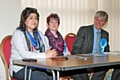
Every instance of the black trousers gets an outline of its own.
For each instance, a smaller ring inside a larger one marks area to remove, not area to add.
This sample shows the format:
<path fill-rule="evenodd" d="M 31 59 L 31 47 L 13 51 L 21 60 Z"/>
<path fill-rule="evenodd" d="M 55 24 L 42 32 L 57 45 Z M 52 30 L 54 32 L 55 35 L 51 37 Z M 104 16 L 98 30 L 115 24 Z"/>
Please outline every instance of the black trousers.
<path fill-rule="evenodd" d="M 36 69 L 32 70 L 31 76 L 31 80 L 54 80 L 52 78 L 52 74 L 44 70 L 43 70 Z M 24 80 L 24 76 L 25 68 L 22 69 L 15 73 L 14 71 L 13 73 L 13 77 L 17 79 L 18 80 Z M 29 68 L 27 71 L 27 75 L 28 73 L 29 75 Z M 27 76 L 27 80 L 28 80 L 28 75 Z"/>
<path fill-rule="evenodd" d="M 104 80 L 104 78 L 106 74 L 109 69 L 109 67 L 95 67 L 93 68 L 94 72 L 94 73 L 91 79 L 92 80 Z"/>
<path fill-rule="evenodd" d="M 116 66 L 101 67 L 96 67 L 92 68 L 94 71 L 93 78 L 92 76 L 91 80 L 104 80 L 104 78 L 106 74 L 107 71 L 112 68 L 114 69 L 111 80 L 120 80 L 120 65 L 116 65 Z M 60 75 L 63 76 L 71 76 L 71 78 L 73 78 L 75 80 L 89 80 L 87 69 L 79 69 L 77 70 L 63 71 L 60 72 Z M 34 71 L 33 69 L 31 76 L 31 80 L 53 80 L 52 75 L 52 74 L 43 70 L 44 71 L 36 69 Z M 17 79 L 18 80 L 24 80 L 24 73 L 25 69 L 24 68 L 22 69 L 16 73 L 14 71 L 13 76 L 13 77 Z M 27 70 L 27 74 L 30 72 L 29 71 L 29 70 Z M 27 75 L 27 79 L 28 79 L 28 75 Z"/>
<path fill-rule="evenodd" d="M 73 70 L 65 71 L 61 71 L 60 74 L 62 76 L 70 76 L 72 79 L 77 80 L 89 80 L 88 74 L 86 73 L 88 73 L 87 70 L 88 69 L 76 69 L 78 70 Z"/>
<path fill-rule="evenodd" d="M 115 65 L 117 66 L 112 66 L 112 67 L 114 70 L 112 74 L 111 80 L 120 80 L 120 65 Z"/>
<path fill-rule="evenodd" d="M 75 80 L 89 80 L 87 69 L 81 69 L 77 70 L 71 71 L 66 72 L 68 75 L 71 75 L 71 79 L 72 78 Z M 104 78 L 106 74 L 106 72 L 110 69 L 107 67 L 96 67 L 92 68 L 94 72 L 93 76 L 92 76 L 91 80 L 104 80 Z M 69 73 L 69 74 L 68 74 L 68 73 Z"/>
<path fill-rule="evenodd" d="M 70 76 L 75 80 L 84 80 L 82 79 L 86 80 L 89 80 L 89 78 L 86 73 L 87 73 L 87 70 L 85 69 L 80 69 L 82 70 L 77 70 L 63 71 L 60 72 L 60 76 Z M 32 70 L 31 76 L 31 80 L 53 80 L 52 75 L 52 74 L 46 71 L 37 69 L 33 69 L 35 70 Z M 18 80 L 24 80 L 24 76 L 25 68 L 22 69 L 17 72 L 18 73 L 13 72 L 13 77 L 17 79 Z M 29 68 L 27 71 L 27 75 L 28 73 L 29 75 Z M 28 80 L 28 75 L 27 76 L 27 80 Z M 84 76 L 85 75 L 87 76 Z M 57 76 L 56 77 L 57 79 Z"/>

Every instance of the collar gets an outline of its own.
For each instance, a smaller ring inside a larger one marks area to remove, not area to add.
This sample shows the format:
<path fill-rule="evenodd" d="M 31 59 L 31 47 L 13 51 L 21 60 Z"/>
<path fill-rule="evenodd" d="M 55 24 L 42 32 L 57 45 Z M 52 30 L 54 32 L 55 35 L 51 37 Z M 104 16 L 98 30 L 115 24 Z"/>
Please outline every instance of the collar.
<path fill-rule="evenodd" d="M 101 29 L 99 30 L 98 31 L 94 25 L 93 26 L 95 34 L 97 32 L 101 32 Z"/>

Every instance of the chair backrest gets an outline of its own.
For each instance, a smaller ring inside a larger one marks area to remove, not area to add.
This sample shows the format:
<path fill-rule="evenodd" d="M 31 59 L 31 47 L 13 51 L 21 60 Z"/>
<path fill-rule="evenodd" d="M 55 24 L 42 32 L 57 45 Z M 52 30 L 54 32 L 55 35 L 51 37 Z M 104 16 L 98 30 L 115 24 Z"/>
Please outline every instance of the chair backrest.
<path fill-rule="evenodd" d="M 7 80 L 6 68 L 3 60 L 2 57 L 1 52 L 0 55 L 0 80 Z"/>
<path fill-rule="evenodd" d="M 1 52 L 4 56 L 8 66 L 9 67 L 10 62 L 9 61 L 11 53 L 11 41 L 12 35 L 7 35 L 9 36 L 4 37 L 1 43 Z"/>
<path fill-rule="evenodd" d="M 5 36 L 2 40 L 0 47 L 0 54 L 6 69 L 6 76 L 7 80 L 11 79 L 9 77 L 8 67 L 9 69 L 9 64 L 10 62 L 9 61 L 11 53 L 11 43 L 10 45 L 12 35 L 7 35 L 9 36 Z"/>
<path fill-rule="evenodd" d="M 72 47 L 76 38 L 76 34 L 72 33 L 68 33 L 65 37 L 66 45 L 67 46 L 69 51 L 70 51 L 71 54 L 72 51 Z"/>
<path fill-rule="evenodd" d="M 7 80 L 11 80 L 9 79 L 13 80 L 17 80 L 16 79 L 12 77 L 10 78 L 9 72 L 8 72 L 10 61 L 9 61 L 11 53 L 11 41 L 12 35 L 8 35 L 3 38 L 0 46 L 0 50 L 2 57 L 3 60 L 6 68 Z"/>

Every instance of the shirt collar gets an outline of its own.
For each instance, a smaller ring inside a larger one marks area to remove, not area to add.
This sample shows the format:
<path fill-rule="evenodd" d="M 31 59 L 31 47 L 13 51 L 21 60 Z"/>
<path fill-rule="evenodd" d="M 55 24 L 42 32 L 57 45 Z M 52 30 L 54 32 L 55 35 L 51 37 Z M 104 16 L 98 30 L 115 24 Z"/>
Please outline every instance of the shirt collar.
<path fill-rule="evenodd" d="M 94 31 L 95 33 L 99 31 L 100 32 L 101 32 L 101 28 L 100 30 L 97 30 L 95 26 L 92 27 L 94 27 Z"/>

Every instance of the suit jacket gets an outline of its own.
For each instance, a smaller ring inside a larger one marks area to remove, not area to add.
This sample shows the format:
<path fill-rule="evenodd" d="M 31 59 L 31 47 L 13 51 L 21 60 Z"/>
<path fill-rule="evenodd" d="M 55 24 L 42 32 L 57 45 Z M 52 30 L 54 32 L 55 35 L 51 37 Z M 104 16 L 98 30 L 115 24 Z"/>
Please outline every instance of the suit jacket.
<path fill-rule="evenodd" d="M 88 53 L 92 53 L 94 41 L 94 30 L 93 25 L 88 25 L 90 26 L 84 26 L 80 27 L 78 33 L 77 31 L 77 36 L 72 49 L 72 54 L 79 54 Z M 101 30 L 101 38 L 105 38 L 106 39 L 108 43 L 104 50 L 104 52 L 109 52 L 110 51 L 109 48 L 109 36 L 108 32 L 102 29 Z"/>

